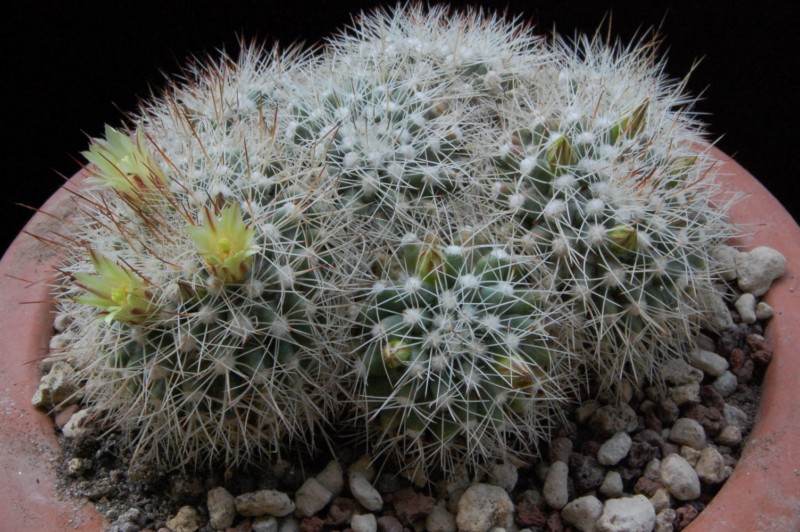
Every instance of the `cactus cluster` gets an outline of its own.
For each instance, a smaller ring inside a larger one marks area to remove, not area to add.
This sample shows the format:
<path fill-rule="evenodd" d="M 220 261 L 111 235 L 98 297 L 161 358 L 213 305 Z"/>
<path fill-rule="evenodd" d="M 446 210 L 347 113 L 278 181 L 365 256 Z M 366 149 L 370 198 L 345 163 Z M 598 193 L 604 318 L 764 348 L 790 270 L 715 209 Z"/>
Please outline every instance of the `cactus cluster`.
<path fill-rule="evenodd" d="M 109 127 L 85 154 L 93 177 L 88 191 L 80 193 L 83 216 L 66 246 L 58 311 L 69 318 L 60 353 L 74 365 L 84 383 L 85 400 L 106 424 L 124 431 L 139 457 L 173 467 L 223 461 L 230 466 L 280 452 L 292 441 L 314 446 L 343 420 L 380 454 L 396 456 L 410 473 L 424 478 L 463 462 L 477 470 L 491 461 L 534 455 L 567 404 L 589 390 L 612 392 L 625 380 L 658 382 L 659 367 L 689 350 L 719 272 L 709 250 L 729 234 L 723 207 L 714 204 L 713 168 L 697 144 L 704 138 L 681 84 L 669 80 L 647 44 L 623 48 L 590 40 L 546 42 L 522 25 L 479 12 L 453 13 L 444 8 L 408 7 L 367 16 L 316 54 L 245 47 L 238 58 L 188 68 L 187 79 L 143 106 L 126 133 Z"/>

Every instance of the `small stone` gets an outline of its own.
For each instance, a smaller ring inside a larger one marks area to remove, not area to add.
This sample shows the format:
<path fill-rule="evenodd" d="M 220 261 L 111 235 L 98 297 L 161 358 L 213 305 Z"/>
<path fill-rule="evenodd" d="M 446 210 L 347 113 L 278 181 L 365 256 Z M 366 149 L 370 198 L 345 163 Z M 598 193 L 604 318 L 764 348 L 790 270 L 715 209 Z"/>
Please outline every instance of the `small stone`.
<path fill-rule="evenodd" d="M 718 484 L 726 480 L 729 474 L 729 469 L 726 465 L 723 457 L 715 448 L 708 446 L 702 450 L 695 466 L 695 470 L 701 481 L 707 484 Z"/>
<path fill-rule="evenodd" d="M 676 511 L 670 508 L 665 508 L 657 513 L 653 532 L 673 532 L 674 528 L 673 523 L 676 518 Z"/>
<path fill-rule="evenodd" d="M 731 405 L 726 404 L 723 409 L 723 415 L 727 424 L 735 426 L 743 432 L 748 429 L 748 417 L 746 413 L 740 409 Z"/>
<path fill-rule="evenodd" d="M 619 472 L 615 471 L 608 471 L 605 476 L 602 484 L 599 489 L 600 494 L 607 498 L 616 498 L 622 495 L 624 488 L 622 478 Z"/>
<path fill-rule="evenodd" d="M 90 410 L 86 409 L 83 409 L 72 415 L 62 428 L 62 435 L 66 438 L 79 438 L 84 436 L 92 431 L 92 429 L 88 422 L 90 417 Z"/>
<path fill-rule="evenodd" d="M 295 502 L 297 515 L 304 517 L 312 516 L 324 508 L 333 499 L 333 494 L 322 485 L 317 479 L 312 477 L 305 481 L 295 494 Z"/>
<path fill-rule="evenodd" d="M 490 469 L 488 483 L 495 485 L 504 489 L 508 492 L 512 492 L 518 481 L 518 471 L 517 467 L 509 463 L 502 464 L 494 464 Z"/>
<path fill-rule="evenodd" d="M 706 437 L 704 429 L 698 422 L 693 419 L 687 418 L 681 418 L 676 420 L 669 432 L 669 440 L 675 443 L 688 446 L 698 450 L 702 449 L 705 445 L 706 441 Z"/>
<path fill-rule="evenodd" d="M 651 532 L 655 523 L 656 515 L 653 507 L 649 500 L 644 495 L 638 495 L 631 497 L 615 499 L 610 499 L 605 502 L 602 514 L 596 523 L 596 530 L 600 532 Z"/>
<path fill-rule="evenodd" d="M 671 503 L 671 497 L 668 490 L 664 488 L 658 488 L 650 498 L 650 501 L 654 508 L 657 514 L 663 510 L 670 507 Z"/>
<path fill-rule="evenodd" d="M 718 444 L 730 447 L 736 447 L 742 440 L 742 434 L 740 429 L 736 426 L 732 425 L 728 425 L 721 430 L 717 437 L 717 442 Z"/>
<path fill-rule="evenodd" d="M 325 521 L 319 517 L 315 516 L 311 516 L 302 519 L 300 523 L 299 530 L 301 532 L 322 532 L 325 526 Z"/>
<path fill-rule="evenodd" d="M 299 532 L 300 528 L 300 524 L 295 518 L 288 517 L 281 520 L 279 524 L 278 532 Z"/>
<path fill-rule="evenodd" d="M 81 477 L 87 470 L 91 468 L 92 463 L 90 459 L 75 457 L 68 460 L 66 472 L 69 477 L 76 478 Z"/>
<path fill-rule="evenodd" d="M 378 526 L 376 516 L 370 513 L 371 514 L 354 515 L 351 520 L 350 527 L 353 532 L 377 532 Z"/>
<path fill-rule="evenodd" d="M 652 497 L 659 489 L 663 488 L 663 486 L 660 482 L 647 478 L 649 477 L 642 476 L 637 479 L 633 489 L 633 492 L 637 494 L 642 494 L 648 497 Z"/>
<path fill-rule="evenodd" d="M 568 478 L 569 468 L 567 464 L 560 461 L 555 461 L 550 467 L 546 478 L 544 484 L 542 492 L 545 500 L 551 508 L 559 510 L 564 507 L 568 500 Z"/>
<path fill-rule="evenodd" d="M 701 299 L 701 303 L 708 311 L 703 317 L 703 325 L 712 331 L 721 332 L 728 330 L 734 326 L 729 309 L 723 296 L 723 289 L 715 289 L 713 290 L 703 291 L 699 294 Z"/>
<path fill-rule="evenodd" d="M 697 382 L 693 382 L 671 388 L 670 389 L 670 397 L 678 407 L 701 402 L 700 401 L 700 384 Z"/>
<path fill-rule="evenodd" d="M 423 518 L 432 512 L 436 501 L 432 498 L 415 492 L 412 488 L 404 488 L 395 493 L 392 502 L 395 510 L 396 516 L 404 525 L 409 525 Z"/>
<path fill-rule="evenodd" d="M 615 465 L 625 458 L 630 450 L 632 445 L 632 439 L 626 432 L 618 432 L 603 443 L 597 453 L 597 459 L 600 464 L 608 466 Z"/>
<path fill-rule="evenodd" d="M 695 404 L 688 408 L 684 414 L 686 418 L 695 419 L 703 428 L 707 437 L 712 437 L 718 433 L 724 424 L 724 417 L 719 409 L 711 407 L 707 407 L 702 404 Z"/>
<path fill-rule="evenodd" d="M 713 387 L 719 392 L 722 397 L 727 397 L 734 393 L 738 386 L 738 381 L 735 375 L 729 371 L 726 371 L 713 382 Z"/>
<path fill-rule="evenodd" d="M 275 517 L 269 516 L 261 516 L 253 519 L 251 525 L 252 532 L 278 532 L 278 521 Z"/>
<path fill-rule="evenodd" d="M 340 494 L 344 486 L 344 480 L 342 468 L 337 460 L 331 460 L 321 472 L 315 476 L 317 481 L 335 497 Z"/>
<path fill-rule="evenodd" d="M 236 516 L 235 498 L 223 487 L 218 487 L 212 489 L 207 492 L 207 505 L 209 516 L 209 525 L 216 530 L 224 530 L 232 526 Z"/>
<path fill-rule="evenodd" d="M 576 453 L 572 453 L 569 464 L 570 475 L 572 478 L 575 488 L 578 492 L 583 493 L 597 488 L 602 484 L 605 474 L 605 470 L 597 461 L 593 456 Z"/>
<path fill-rule="evenodd" d="M 516 523 L 520 526 L 540 528 L 544 526 L 548 519 L 548 515 L 540 505 L 526 502 L 521 502 L 516 506 L 515 519 Z"/>
<path fill-rule="evenodd" d="M 734 305 L 742 320 L 742 322 L 749 324 L 755 323 L 757 319 L 755 310 L 756 308 L 756 300 L 754 295 L 750 293 L 743 293 L 736 301 Z"/>
<path fill-rule="evenodd" d="M 702 381 L 703 377 L 702 371 L 692 366 L 687 362 L 678 358 L 673 358 L 661 368 L 661 376 L 665 382 L 671 385 L 682 385 Z"/>
<path fill-rule="evenodd" d="M 582 404 L 577 408 L 575 413 L 577 422 L 580 424 L 584 424 L 588 422 L 591 418 L 594 413 L 600 408 L 600 403 L 594 400 L 590 400 Z"/>
<path fill-rule="evenodd" d="M 655 481 L 661 481 L 661 462 L 658 458 L 654 458 L 648 462 L 642 474 L 645 477 Z"/>
<path fill-rule="evenodd" d="M 549 451 L 549 460 L 552 462 L 559 460 L 565 462 L 565 463 L 569 461 L 569 457 L 573 450 L 573 443 L 571 439 L 564 437 L 559 437 L 552 441 Z"/>
<path fill-rule="evenodd" d="M 701 488 L 699 479 L 694 469 L 684 458 L 677 454 L 670 454 L 661 461 L 661 477 L 662 481 L 672 496 L 679 500 L 692 500 L 698 498 L 701 492 Z"/>
<path fill-rule="evenodd" d="M 353 496 L 363 507 L 372 512 L 380 511 L 383 506 L 383 500 L 380 494 L 367 479 L 365 476 L 358 471 L 351 471 L 349 475 L 349 484 L 350 490 Z"/>
<path fill-rule="evenodd" d="M 618 432 L 632 432 L 637 428 L 638 422 L 636 412 L 627 404 L 621 403 L 617 405 L 606 405 L 597 409 L 591 417 L 589 423 L 590 428 L 602 437 L 609 437 Z"/>
<path fill-rule="evenodd" d="M 82 398 L 82 393 L 76 383 L 76 379 L 75 370 L 68 364 L 64 362 L 55 362 L 49 372 L 40 379 L 39 387 L 32 400 L 32 405 L 42 408 L 48 408 L 52 406 L 58 410 L 70 405 L 78 403 Z"/>
<path fill-rule="evenodd" d="M 757 320 L 767 320 L 771 318 L 774 313 L 773 309 L 770 305 L 763 301 L 757 304 L 755 311 L 755 315 Z"/>
<path fill-rule="evenodd" d="M 486 532 L 495 526 L 510 528 L 514 524 L 513 520 L 514 506 L 507 492 L 501 488 L 487 484 L 474 484 L 467 489 L 461 497 L 458 504 L 458 511 L 456 519 L 458 530 L 462 532 Z"/>
<path fill-rule="evenodd" d="M 740 253 L 738 250 L 731 246 L 721 244 L 711 249 L 709 253 L 716 260 L 721 277 L 726 281 L 731 281 L 736 280 L 737 275 L 736 266 L 736 258 Z"/>
<path fill-rule="evenodd" d="M 184 506 L 179 509 L 177 514 L 167 520 L 167 525 L 170 530 L 174 532 L 195 532 L 204 525 L 204 521 L 195 508 L 191 506 Z"/>
<path fill-rule="evenodd" d="M 689 353 L 689 363 L 693 366 L 701 370 L 708 375 L 714 377 L 718 377 L 728 370 L 729 364 L 727 360 L 723 357 L 714 352 L 702 349 L 696 348 Z"/>
<path fill-rule="evenodd" d="M 604 507 L 603 503 L 591 494 L 574 500 L 565 505 L 561 512 L 561 516 L 564 521 L 571 524 L 580 531 L 589 531 L 593 530 L 595 524 L 602 514 Z"/>
<path fill-rule="evenodd" d="M 343 528 L 342 525 L 346 525 L 355 514 L 362 509 L 356 500 L 349 498 L 338 497 L 333 502 L 328 510 L 326 521 L 326 523 L 335 527 Z"/>
<path fill-rule="evenodd" d="M 359 459 L 352 463 L 348 469 L 348 474 L 350 475 L 357 474 L 363 476 L 370 484 L 375 478 L 376 472 L 374 466 L 372 457 L 368 455 L 362 455 Z"/>
<path fill-rule="evenodd" d="M 433 510 L 425 519 L 425 529 L 429 532 L 456 532 L 457 528 L 455 516 L 447 510 L 444 504 L 438 504 Z"/>
<path fill-rule="evenodd" d="M 699 512 L 693 505 L 688 504 L 675 509 L 676 515 L 674 523 L 679 531 L 687 527 L 697 516 Z"/>
<path fill-rule="evenodd" d="M 275 490 L 262 490 L 243 494 L 236 497 L 235 502 L 236 509 L 239 514 L 246 517 L 256 517 L 264 515 L 269 515 L 277 517 L 281 517 L 289 514 L 295 510 L 295 504 L 285 493 Z"/>
<path fill-rule="evenodd" d="M 762 296 L 767 292 L 772 282 L 783 275 L 786 269 L 786 259 L 781 253 L 771 248 L 761 246 L 736 256 L 735 264 L 738 277 L 738 286 L 744 292 L 748 292 L 756 296 Z"/>
<path fill-rule="evenodd" d="M 643 441 L 637 441 L 633 442 L 627 457 L 627 462 L 628 466 L 636 468 L 642 467 L 644 465 L 657 455 L 660 445 L 663 441 L 659 438 L 659 442 L 656 442 L 655 444 Z"/>
<path fill-rule="evenodd" d="M 701 452 L 691 447 L 683 445 L 680 449 L 680 454 L 688 463 L 694 467 L 699 459 L 701 454 Z"/>
<path fill-rule="evenodd" d="M 680 410 L 677 404 L 671 398 L 666 398 L 658 403 L 657 410 L 659 417 L 664 424 L 672 424 L 680 416 Z M 688 387 L 692 385 L 684 385 Z"/>
<path fill-rule="evenodd" d="M 401 523 L 393 516 L 389 515 L 384 515 L 377 519 L 378 532 L 403 532 L 403 527 Z"/>

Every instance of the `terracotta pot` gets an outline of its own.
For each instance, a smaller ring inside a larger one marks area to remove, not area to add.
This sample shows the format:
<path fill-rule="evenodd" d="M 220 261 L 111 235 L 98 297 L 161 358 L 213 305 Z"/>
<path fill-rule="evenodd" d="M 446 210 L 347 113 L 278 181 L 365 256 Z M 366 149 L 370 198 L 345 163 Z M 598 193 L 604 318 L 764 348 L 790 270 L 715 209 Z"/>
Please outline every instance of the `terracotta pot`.
<path fill-rule="evenodd" d="M 733 209 L 732 217 L 745 227 L 748 234 L 737 242 L 745 248 L 763 245 L 778 249 L 787 257 L 789 266 L 786 275 L 772 287 L 766 299 L 777 311 L 765 332 L 775 351 L 765 378 L 760 413 L 735 472 L 710 504 L 688 528 L 693 531 L 765 530 L 784 531 L 800 529 L 800 362 L 800 296 L 797 292 L 800 272 L 800 229 L 791 217 L 757 180 L 727 156 L 715 150 L 725 181 L 744 197 Z M 47 353 L 52 317 L 47 282 L 51 277 L 56 255 L 51 249 L 24 233 L 13 242 L 0 263 L 0 306 L 4 313 L 0 326 L 0 514 L 0 528 L 11 530 L 95 530 L 103 527 L 103 519 L 89 503 L 64 499 L 57 491 L 53 463 L 58 457 L 58 443 L 51 419 L 31 406 L 30 400 L 37 387 L 40 373 L 37 361 Z M 73 198 L 62 188 L 44 206 L 42 211 L 64 217 L 75 208 Z M 59 230 L 63 224 L 51 216 L 37 213 L 26 227 L 27 232 L 44 236 Z M 68 185 L 76 188 L 86 176 L 78 173 Z"/>

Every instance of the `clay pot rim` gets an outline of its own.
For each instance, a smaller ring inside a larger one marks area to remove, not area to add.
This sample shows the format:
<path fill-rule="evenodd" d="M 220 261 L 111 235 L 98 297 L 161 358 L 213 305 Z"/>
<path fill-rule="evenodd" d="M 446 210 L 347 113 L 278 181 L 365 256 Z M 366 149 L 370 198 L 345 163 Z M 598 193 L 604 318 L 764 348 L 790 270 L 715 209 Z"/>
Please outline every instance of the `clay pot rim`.
<path fill-rule="evenodd" d="M 777 310 L 764 333 L 774 348 L 774 355 L 765 377 L 758 417 L 734 473 L 709 505 L 687 529 L 692 531 L 759 530 L 791 530 L 800 528 L 800 427 L 800 354 L 794 352 L 800 338 L 800 294 L 797 289 L 800 272 L 800 228 L 782 206 L 756 179 L 729 157 L 713 147 L 710 153 L 720 161 L 720 182 L 728 183 L 743 198 L 731 209 L 731 217 L 746 227 L 747 234 L 734 242 L 746 249 L 761 245 L 778 249 L 788 260 L 787 274 L 772 286 L 765 300 Z M 37 361 L 47 353 L 49 338 L 52 316 L 47 285 L 57 253 L 28 235 L 20 234 L 0 261 L 0 306 L 6 314 L 0 323 L 0 415 L 0 513 L 9 529 L 57 530 L 71 528 L 93 530 L 103 528 L 104 520 L 90 503 L 66 499 L 56 491 L 56 477 L 50 462 L 58 457 L 58 441 L 50 418 L 32 406 L 30 400 L 38 385 L 39 369 Z M 28 233 L 43 235 L 59 229 L 61 223 L 51 215 L 62 216 L 73 201 L 65 188 L 60 188 L 41 208 L 51 216 L 37 212 L 25 228 Z M 71 186 L 86 178 L 82 171 L 69 181 Z M 39 304 L 21 304 L 33 301 Z"/>

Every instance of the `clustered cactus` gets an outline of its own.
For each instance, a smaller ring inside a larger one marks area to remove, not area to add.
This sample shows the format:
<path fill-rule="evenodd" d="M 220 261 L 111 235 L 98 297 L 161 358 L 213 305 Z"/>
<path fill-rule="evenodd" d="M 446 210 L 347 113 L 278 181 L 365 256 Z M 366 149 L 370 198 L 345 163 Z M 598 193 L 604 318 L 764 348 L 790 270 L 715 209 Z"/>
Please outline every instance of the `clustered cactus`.
<path fill-rule="evenodd" d="M 185 80 L 143 107 L 126 132 L 109 127 L 85 154 L 92 177 L 88 190 L 79 193 L 83 215 L 74 236 L 67 238 L 58 312 L 68 317 L 60 351 L 84 381 L 85 401 L 105 424 L 127 434 L 137 457 L 177 468 L 220 460 L 231 466 L 281 452 L 290 441 L 314 446 L 344 420 L 380 454 L 395 455 L 410 474 L 424 477 L 462 462 L 478 470 L 489 462 L 533 455 L 569 402 L 591 391 L 616 392 L 622 380 L 658 382 L 658 368 L 688 351 L 720 272 L 709 251 L 730 234 L 722 207 L 713 204 L 712 167 L 700 146 L 702 135 L 681 84 L 666 79 L 649 46 L 623 48 L 589 40 L 548 43 L 521 25 L 479 12 L 453 13 L 443 8 L 409 7 L 367 16 L 317 54 L 244 47 L 238 59 L 191 67 Z"/>

